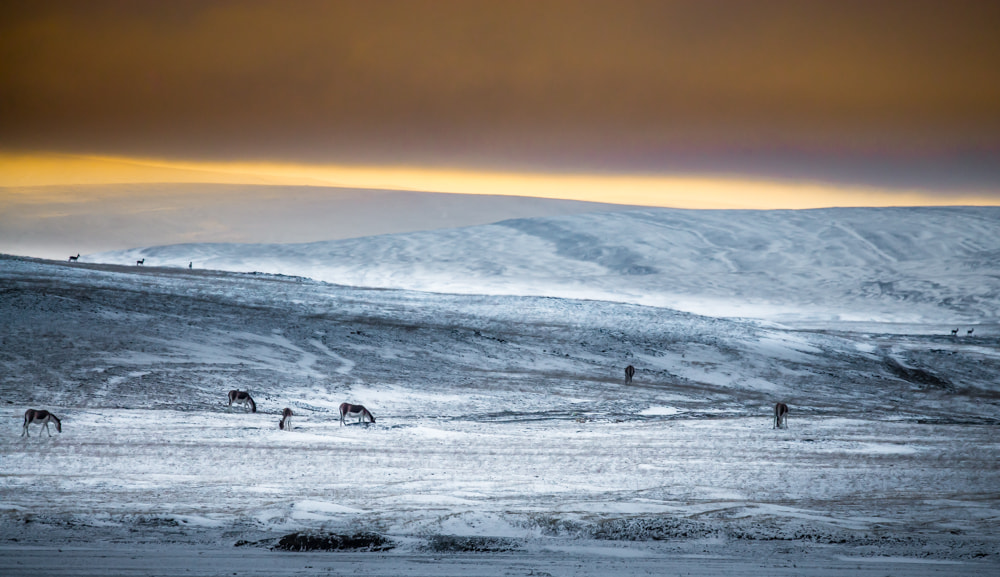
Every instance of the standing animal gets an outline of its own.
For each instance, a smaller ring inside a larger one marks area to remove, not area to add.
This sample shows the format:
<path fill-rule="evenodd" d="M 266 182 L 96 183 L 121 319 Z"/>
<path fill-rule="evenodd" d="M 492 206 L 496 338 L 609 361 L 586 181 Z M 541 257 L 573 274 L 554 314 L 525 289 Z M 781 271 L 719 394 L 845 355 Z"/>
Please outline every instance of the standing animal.
<path fill-rule="evenodd" d="M 291 409 L 286 407 L 282 412 L 282 418 L 279 422 L 279 429 L 284 430 L 291 430 L 291 420 L 293 413 Z"/>
<path fill-rule="evenodd" d="M 774 411 L 774 428 L 787 428 L 787 416 L 789 409 L 785 403 L 778 402 L 775 406 Z"/>
<path fill-rule="evenodd" d="M 345 402 L 340 405 L 340 420 L 342 427 L 345 423 L 345 417 L 358 418 L 359 423 L 363 422 L 367 418 L 370 423 L 375 423 L 375 417 L 363 406 L 350 404 Z"/>
<path fill-rule="evenodd" d="M 68 259 L 69 262 L 77 262 L 80 255 L 79 253 L 75 256 L 69 256 Z"/>
<path fill-rule="evenodd" d="M 958 328 L 951 330 L 951 335 L 956 337 L 959 330 Z"/>
<path fill-rule="evenodd" d="M 625 369 L 625 376 L 626 374 L 625 384 L 627 385 L 632 383 L 632 380 L 635 373 L 635 369 L 633 365 L 628 365 Z"/>
<path fill-rule="evenodd" d="M 256 412 L 256 404 L 248 392 L 236 390 L 228 391 L 229 406 L 235 404 L 242 405 L 246 408 L 249 408 L 251 412 Z"/>
<path fill-rule="evenodd" d="M 58 432 L 61 433 L 61 421 L 53 414 L 45 410 L 28 409 L 25 413 L 22 436 L 26 436 L 30 437 L 29 430 L 29 424 L 35 424 L 44 425 L 46 431 L 51 438 L 51 433 L 48 427 L 49 422 L 55 423 Z"/>
<path fill-rule="evenodd" d="M 971 328 L 967 330 L 967 336 L 972 336 L 973 332 L 974 332 L 974 328 Z"/>
<path fill-rule="evenodd" d="M 136 261 L 136 265 L 139 266 L 145 265 L 144 264 L 145 258 Z"/>

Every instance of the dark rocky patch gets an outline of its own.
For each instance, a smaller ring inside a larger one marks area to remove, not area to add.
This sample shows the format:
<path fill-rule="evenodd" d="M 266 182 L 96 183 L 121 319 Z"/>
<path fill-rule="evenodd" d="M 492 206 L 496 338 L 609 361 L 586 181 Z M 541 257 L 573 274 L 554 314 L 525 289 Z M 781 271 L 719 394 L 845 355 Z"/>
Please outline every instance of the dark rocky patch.
<path fill-rule="evenodd" d="M 244 540 L 242 539 L 237 541 L 234 545 L 234 547 L 256 547 L 271 548 L 273 541 L 270 539 L 265 539 L 254 541 Z"/>
<path fill-rule="evenodd" d="M 607 540 L 640 541 L 697 538 L 704 538 L 714 533 L 715 529 L 706 523 L 684 519 L 666 518 L 620 518 L 600 521 L 591 529 L 591 536 L 596 539 Z"/>
<path fill-rule="evenodd" d="M 349 535 L 301 533 L 297 532 L 282 537 L 273 549 L 289 551 L 386 551 L 395 548 L 393 544 L 380 534 L 372 532 L 365 532 Z"/>
<path fill-rule="evenodd" d="M 953 389 L 953 385 L 948 381 L 928 371 L 918 368 L 911 368 L 905 367 L 893 359 L 887 359 L 885 364 L 889 371 L 895 376 L 910 383 L 936 388 L 944 389 L 948 390 Z"/>
<path fill-rule="evenodd" d="M 461 536 L 438 535 L 431 538 L 426 546 L 428 550 L 436 552 L 464 552 L 487 553 L 507 552 L 519 550 L 521 546 L 513 539 L 494 537 L 473 536 L 469 537 Z"/>

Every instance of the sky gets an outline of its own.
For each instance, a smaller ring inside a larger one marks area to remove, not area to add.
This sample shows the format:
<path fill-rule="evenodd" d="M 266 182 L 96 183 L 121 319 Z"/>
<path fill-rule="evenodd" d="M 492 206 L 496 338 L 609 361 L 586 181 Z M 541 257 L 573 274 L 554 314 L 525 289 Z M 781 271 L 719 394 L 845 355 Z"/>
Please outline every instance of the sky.
<path fill-rule="evenodd" d="M 0 4 L 0 196 L 14 188 L 131 182 L 199 182 L 321 186 L 536 196 L 628 204 L 709 208 L 803 208 L 840 205 L 999 204 L 1000 194 L 1000 3 L 985 1 L 582 1 L 380 1 L 376 2 L 128 1 L 54 2 L 43 1 Z"/>

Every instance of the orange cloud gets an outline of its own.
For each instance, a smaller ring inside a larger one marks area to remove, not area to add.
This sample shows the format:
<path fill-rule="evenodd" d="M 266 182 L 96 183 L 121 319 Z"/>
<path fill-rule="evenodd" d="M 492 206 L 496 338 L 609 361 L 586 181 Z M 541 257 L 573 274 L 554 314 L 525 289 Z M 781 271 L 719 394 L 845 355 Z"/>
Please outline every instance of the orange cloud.
<path fill-rule="evenodd" d="M 949 196 L 930 191 L 886 189 L 876 187 L 705 176 L 661 176 L 483 171 L 401 166 L 353 166 L 281 163 L 207 162 L 59 155 L 0 155 L 0 186 L 7 188 L 0 195 L 33 196 L 39 204 L 47 201 L 45 186 L 54 185 L 135 183 L 194 183 L 271 184 L 417 191 L 464 194 L 511 195 L 632 205 L 685 208 L 800 209 L 836 206 L 1000 205 L 1000 197 L 989 191 Z"/>

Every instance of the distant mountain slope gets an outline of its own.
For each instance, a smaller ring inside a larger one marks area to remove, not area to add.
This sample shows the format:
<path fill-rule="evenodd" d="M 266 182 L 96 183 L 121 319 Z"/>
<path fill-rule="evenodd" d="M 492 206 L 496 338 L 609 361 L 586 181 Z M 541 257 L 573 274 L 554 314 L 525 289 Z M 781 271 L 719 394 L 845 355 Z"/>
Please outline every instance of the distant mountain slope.
<path fill-rule="evenodd" d="M 527 197 L 453 194 L 424 192 L 303 186 L 158 183 L 145 184 L 50 186 L 11 188 L 0 187 L 0 253 L 59 259 L 75 253 L 87 253 L 184 242 L 252 242 L 282 243 L 340 239 L 487 224 L 503 219 L 553 216 L 622 209 L 621 205 Z"/>
<path fill-rule="evenodd" d="M 147 266 L 188 266 L 236 271 L 258 271 L 301 276 L 347 285 L 402 288 L 439 292 L 540 295 L 611 300 L 663 306 L 715 316 L 750 316 L 784 321 L 827 320 L 930 323 L 995 323 L 1000 310 L 1000 207 L 950 207 L 946 208 L 853 208 L 798 211 L 713 211 L 650 209 L 509 220 L 482 226 L 301 244 L 185 244 L 94 254 L 80 260 L 126 264 L 145 257 Z"/>

